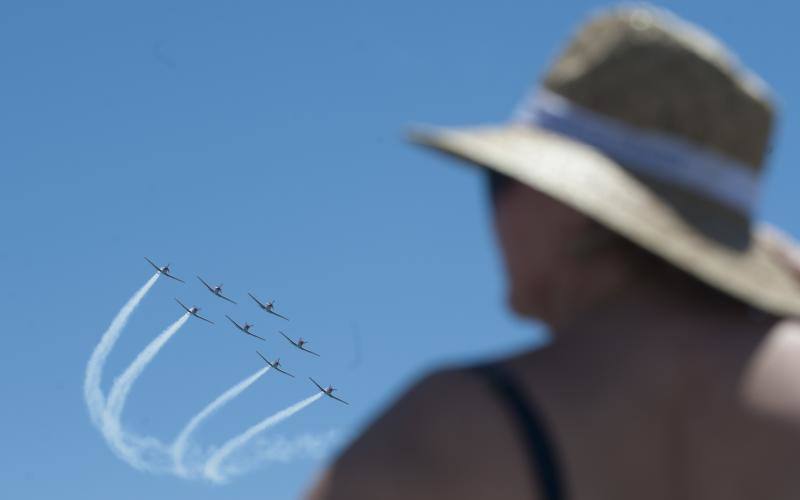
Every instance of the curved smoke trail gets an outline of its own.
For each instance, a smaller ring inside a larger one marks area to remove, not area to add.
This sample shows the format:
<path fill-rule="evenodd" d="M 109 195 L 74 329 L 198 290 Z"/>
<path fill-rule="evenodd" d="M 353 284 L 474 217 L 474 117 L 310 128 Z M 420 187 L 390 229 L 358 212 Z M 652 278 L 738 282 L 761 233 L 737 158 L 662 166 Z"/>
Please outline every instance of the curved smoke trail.
<path fill-rule="evenodd" d="M 149 468 L 147 462 L 142 460 L 137 450 L 140 446 L 131 446 L 121 426 L 120 419 L 128 395 L 135 381 L 164 345 L 186 322 L 191 314 L 187 312 L 165 330 L 145 347 L 123 373 L 115 379 L 107 401 L 102 421 L 102 430 L 105 437 L 111 446 L 120 457 L 136 468 L 141 469 Z M 161 444 L 154 440 L 150 440 L 152 446 L 158 448 Z M 144 444 L 140 439 L 138 445 Z"/>
<path fill-rule="evenodd" d="M 171 472 L 178 475 L 192 434 L 205 420 L 239 394 L 267 371 L 267 367 L 260 370 L 221 395 L 188 422 L 171 446 L 166 445 L 156 438 L 136 435 L 125 430 L 121 425 L 120 418 L 128 395 L 137 378 L 168 340 L 188 320 L 188 315 L 184 315 L 149 344 L 120 376 L 115 379 L 107 400 L 101 389 L 101 380 L 105 362 L 132 314 L 158 279 L 161 273 L 156 273 L 127 301 L 114 318 L 102 336 L 87 362 L 84 384 L 84 397 L 92 422 L 101 432 L 116 455 L 135 468 L 155 472 Z M 291 440 L 281 438 L 268 443 L 262 442 L 255 443 L 256 456 L 252 457 L 239 457 L 245 459 L 245 468 L 249 468 L 262 459 L 285 461 L 303 453 L 316 456 L 333 440 L 334 435 L 330 433 L 326 436 L 305 435 Z M 221 482 L 226 480 L 227 476 L 219 471 L 220 465 L 232 453 L 262 431 L 289 417 L 322 396 L 318 394 L 272 416 L 224 444 L 206 463 L 204 470 L 207 476 Z M 243 468 L 228 466 L 225 471 L 228 475 L 242 472 Z M 179 459 L 175 461 L 176 449 Z"/>
<path fill-rule="evenodd" d="M 223 461 L 234 452 L 243 446 L 260 433 L 290 417 L 319 399 L 323 394 L 320 392 L 293 405 L 265 419 L 251 427 L 244 432 L 226 442 L 206 461 L 203 472 L 205 477 L 214 482 L 221 483 L 226 481 L 228 477 L 225 473 L 220 470 Z"/>
<path fill-rule="evenodd" d="M 132 296 L 116 315 L 96 346 L 87 364 L 84 383 L 84 396 L 92 421 L 96 426 L 100 426 L 105 405 L 105 399 L 100 386 L 102 371 L 108 355 L 115 344 L 122 330 L 133 312 L 150 289 L 155 283 L 161 273 L 156 273 Z"/>
<path fill-rule="evenodd" d="M 270 367 L 265 366 L 229 389 L 219 396 L 193 417 L 180 432 L 173 443 L 171 449 L 172 458 L 174 463 L 174 473 L 182 477 L 188 477 L 191 475 L 184 462 L 184 458 L 190 438 L 194 431 L 199 427 L 202 422 L 240 394 L 268 371 Z"/>

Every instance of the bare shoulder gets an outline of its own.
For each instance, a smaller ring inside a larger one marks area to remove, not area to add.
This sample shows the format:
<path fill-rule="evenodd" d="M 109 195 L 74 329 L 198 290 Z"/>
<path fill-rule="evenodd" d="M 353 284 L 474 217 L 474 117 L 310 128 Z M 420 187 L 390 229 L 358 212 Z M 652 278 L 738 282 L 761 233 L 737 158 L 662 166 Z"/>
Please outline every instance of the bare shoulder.
<path fill-rule="evenodd" d="M 417 382 L 367 428 L 335 462 L 313 498 L 330 500 L 372 498 L 392 499 L 458 498 L 533 498 L 524 456 L 519 448 L 513 427 L 483 380 L 470 369 L 447 369 L 430 374 Z"/>
<path fill-rule="evenodd" d="M 762 413 L 780 418 L 797 424 L 800 431 L 800 358 L 800 321 L 787 319 L 776 323 L 767 334 L 750 361 L 743 382 L 743 389 L 746 400 L 753 408 Z"/>
<path fill-rule="evenodd" d="M 729 457 L 738 455 L 743 487 L 757 488 L 759 498 L 797 498 L 800 493 L 800 479 L 790 464 L 796 464 L 800 458 L 800 362 L 800 321 L 785 319 L 776 322 L 767 332 L 752 355 L 742 375 L 740 389 L 745 411 L 738 415 L 733 412 L 726 414 L 726 418 L 718 418 L 713 434 L 719 441 L 731 443 L 723 448 Z M 707 449 L 716 451 L 717 446 L 707 445 Z M 729 439 L 723 437 L 726 432 Z"/>

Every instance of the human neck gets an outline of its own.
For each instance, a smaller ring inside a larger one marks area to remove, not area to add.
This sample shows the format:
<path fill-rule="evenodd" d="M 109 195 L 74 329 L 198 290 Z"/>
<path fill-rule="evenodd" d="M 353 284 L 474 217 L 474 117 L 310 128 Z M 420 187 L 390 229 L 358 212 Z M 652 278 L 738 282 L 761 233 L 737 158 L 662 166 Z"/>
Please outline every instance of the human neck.
<path fill-rule="evenodd" d="M 662 343 L 666 341 L 671 342 L 682 338 L 697 343 L 701 338 L 711 341 L 722 334 L 727 342 L 738 332 L 752 329 L 749 325 L 770 320 L 768 316 L 759 314 L 720 294 L 714 293 L 688 280 L 679 277 L 674 280 L 638 280 L 607 295 L 589 305 L 576 314 L 553 326 L 553 331 L 557 339 L 572 340 L 583 343 L 596 339 L 603 343 L 619 341 L 630 342 L 639 347 L 646 342 Z"/>
<path fill-rule="evenodd" d="M 723 294 L 712 290 L 693 277 L 668 265 L 654 265 L 648 260 L 642 265 L 625 265 L 618 262 L 597 262 L 588 270 L 581 270 L 561 287 L 567 293 L 563 293 L 553 301 L 555 314 L 548 323 L 554 330 L 570 330 L 588 322 L 595 329 L 597 321 L 613 321 L 618 318 L 628 322 L 640 317 L 648 322 L 661 316 L 663 320 L 681 321 L 686 319 L 718 314 L 725 316 L 747 313 L 748 308 Z"/>

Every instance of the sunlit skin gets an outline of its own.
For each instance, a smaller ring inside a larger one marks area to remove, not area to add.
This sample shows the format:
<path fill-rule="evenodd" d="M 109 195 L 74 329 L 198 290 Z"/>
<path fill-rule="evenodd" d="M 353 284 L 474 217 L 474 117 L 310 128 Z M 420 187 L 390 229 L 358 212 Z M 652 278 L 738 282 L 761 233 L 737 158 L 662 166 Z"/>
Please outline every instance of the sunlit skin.
<path fill-rule="evenodd" d="M 571 498 L 621 500 L 800 498 L 800 477 L 791 465 L 800 462 L 800 326 L 763 314 L 706 287 L 688 275 L 627 246 L 589 218 L 531 188 L 514 183 L 493 202 L 495 226 L 507 269 L 509 305 L 517 314 L 546 322 L 554 338 L 548 347 L 521 353 L 504 360 L 546 419 L 569 483 Z M 438 371 L 417 383 L 351 444 L 319 481 L 309 498 L 328 499 L 539 498 L 531 460 L 525 455 L 517 429 L 484 383 L 464 368 Z"/>

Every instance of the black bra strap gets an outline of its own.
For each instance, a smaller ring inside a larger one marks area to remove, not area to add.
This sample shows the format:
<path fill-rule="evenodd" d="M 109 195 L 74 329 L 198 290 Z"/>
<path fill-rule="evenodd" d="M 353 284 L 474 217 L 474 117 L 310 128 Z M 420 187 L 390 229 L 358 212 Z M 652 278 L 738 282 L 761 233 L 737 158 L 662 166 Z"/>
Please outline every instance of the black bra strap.
<path fill-rule="evenodd" d="M 528 402 L 514 378 L 496 362 L 475 367 L 475 371 L 490 384 L 493 391 L 510 411 L 517 423 L 521 434 L 525 442 L 526 450 L 541 487 L 543 500 L 563 500 L 565 496 L 563 484 L 553 448 L 545 428 L 533 405 Z"/>

